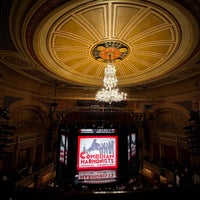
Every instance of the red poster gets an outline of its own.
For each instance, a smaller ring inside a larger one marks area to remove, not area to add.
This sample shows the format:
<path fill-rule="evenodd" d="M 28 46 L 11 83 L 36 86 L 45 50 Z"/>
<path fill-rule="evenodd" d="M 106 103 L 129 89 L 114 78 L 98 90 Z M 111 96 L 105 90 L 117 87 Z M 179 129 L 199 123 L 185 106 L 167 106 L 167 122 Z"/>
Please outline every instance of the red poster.
<path fill-rule="evenodd" d="M 101 169 L 116 169 L 118 166 L 118 148 L 117 150 L 118 142 L 118 137 L 116 136 L 78 136 L 78 157 L 77 162 L 78 160 L 77 166 L 77 170 L 86 170 L 90 169 L 94 170 Z"/>

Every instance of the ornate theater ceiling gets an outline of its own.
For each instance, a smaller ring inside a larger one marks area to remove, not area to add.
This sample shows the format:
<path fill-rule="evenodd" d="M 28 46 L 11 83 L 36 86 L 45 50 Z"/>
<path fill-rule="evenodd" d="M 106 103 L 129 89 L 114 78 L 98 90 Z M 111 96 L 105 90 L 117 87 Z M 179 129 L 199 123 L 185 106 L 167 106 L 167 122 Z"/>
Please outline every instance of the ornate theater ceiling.
<path fill-rule="evenodd" d="M 199 17 L 195 10 L 196 6 L 188 4 L 193 11 L 189 12 L 185 8 L 186 0 L 182 6 L 178 1 L 164 0 L 119 0 L 115 1 L 111 0 L 82 0 L 78 1 L 74 0 L 69 1 L 63 0 L 43 0 L 31 1 L 12 0 L 14 1 L 3 1 L 9 8 L 8 23 L 5 25 L 4 34 L 9 34 L 5 31 L 9 31 L 10 39 L 7 43 L 5 39 L 0 51 L 0 62 L 20 73 L 30 78 L 45 82 L 52 82 L 56 80 L 61 83 L 78 86 L 83 86 L 98 87 L 102 86 L 102 80 L 104 73 L 104 69 L 108 61 L 108 55 L 112 56 L 112 59 L 116 67 L 119 86 L 128 87 L 146 86 L 151 87 L 176 81 L 191 77 L 199 73 L 199 27 L 198 20 L 194 17 Z"/>

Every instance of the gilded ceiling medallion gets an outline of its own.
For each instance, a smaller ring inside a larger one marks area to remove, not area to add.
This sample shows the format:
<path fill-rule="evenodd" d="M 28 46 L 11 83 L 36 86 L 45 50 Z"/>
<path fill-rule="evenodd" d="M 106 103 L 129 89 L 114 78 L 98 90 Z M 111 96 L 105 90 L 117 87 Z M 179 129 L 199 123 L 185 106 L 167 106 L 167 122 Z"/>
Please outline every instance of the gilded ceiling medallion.
<path fill-rule="evenodd" d="M 108 62 L 111 60 L 114 62 L 119 62 L 123 60 L 128 56 L 129 52 L 129 48 L 126 44 L 119 41 L 108 41 L 98 44 L 93 48 L 91 53 L 95 60 L 99 61 L 100 62 Z"/>

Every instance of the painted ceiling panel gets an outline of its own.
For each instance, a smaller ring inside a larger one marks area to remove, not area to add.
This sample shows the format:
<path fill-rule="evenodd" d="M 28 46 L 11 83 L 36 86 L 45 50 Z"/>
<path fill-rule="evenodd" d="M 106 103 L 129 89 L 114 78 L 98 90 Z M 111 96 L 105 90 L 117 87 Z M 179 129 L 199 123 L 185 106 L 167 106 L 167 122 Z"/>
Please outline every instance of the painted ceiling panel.
<path fill-rule="evenodd" d="M 79 37 L 84 39 L 91 40 L 92 33 L 91 35 L 86 28 L 82 24 L 77 22 L 75 19 L 73 19 L 66 21 L 62 21 L 62 23 L 60 27 L 58 29 L 59 32 L 64 35 L 71 35 L 73 37 Z"/>
<path fill-rule="evenodd" d="M 116 36 L 120 34 L 120 32 L 124 30 L 124 28 L 128 25 L 126 24 L 131 23 L 132 19 L 134 19 L 134 17 L 138 11 L 138 9 L 133 7 L 134 8 L 123 6 L 124 7 L 120 6 L 117 6 L 115 11 L 116 13 L 116 17 L 113 19 L 117 20 L 113 23 L 116 25 L 115 28 L 116 31 L 115 32 Z"/>
<path fill-rule="evenodd" d="M 107 13 L 105 9 L 101 7 L 92 7 L 92 9 L 90 9 L 86 12 L 82 13 L 82 14 L 85 18 L 85 19 L 90 26 L 88 28 L 93 34 L 98 33 L 101 38 L 103 38 L 107 37 L 107 16 L 108 18 Z M 88 25 L 86 24 L 85 24 L 86 26 Z"/>

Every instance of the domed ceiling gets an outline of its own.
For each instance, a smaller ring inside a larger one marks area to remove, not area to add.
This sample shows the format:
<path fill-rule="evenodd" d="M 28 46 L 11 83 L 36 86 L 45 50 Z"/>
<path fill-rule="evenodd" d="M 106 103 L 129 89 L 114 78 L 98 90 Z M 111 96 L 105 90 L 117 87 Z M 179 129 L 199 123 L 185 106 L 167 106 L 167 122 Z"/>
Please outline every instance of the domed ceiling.
<path fill-rule="evenodd" d="M 42 81 L 46 81 L 43 75 L 58 81 L 78 86 L 91 86 L 98 87 L 102 86 L 102 81 L 104 73 L 104 69 L 110 58 L 116 67 L 119 86 L 129 87 L 146 85 L 151 86 L 158 84 L 172 82 L 193 76 L 200 72 L 197 60 L 198 53 L 199 27 L 193 16 L 181 5 L 175 1 L 159 0 L 149 0 L 145 1 L 137 0 L 120 0 L 116 1 L 108 0 L 101 0 L 97 1 L 91 0 L 72 1 L 56 0 L 48 1 L 44 0 L 36 1 L 26 1 L 14 0 L 12 4 L 9 20 L 10 31 L 11 37 L 17 51 L 11 55 L 15 59 L 8 59 L 7 52 L 1 52 L 0 58 L 3 63 L 23 74 L 35 79 Z"/>

